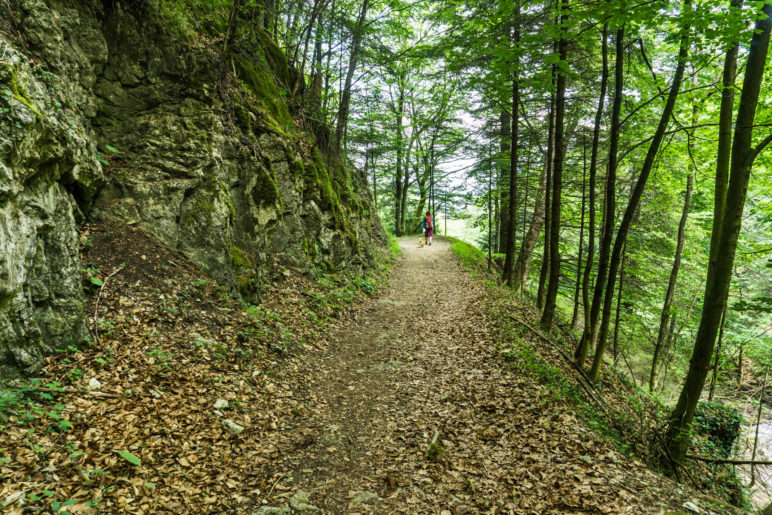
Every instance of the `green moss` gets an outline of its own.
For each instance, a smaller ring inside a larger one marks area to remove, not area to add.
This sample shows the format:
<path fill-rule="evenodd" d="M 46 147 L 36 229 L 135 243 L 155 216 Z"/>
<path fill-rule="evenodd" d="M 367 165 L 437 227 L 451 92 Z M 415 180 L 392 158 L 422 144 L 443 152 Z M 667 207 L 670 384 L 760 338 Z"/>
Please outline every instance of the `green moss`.
<path fill-rule="evenodd" d="M 218 180 L 217 184 L 223 194 L 231 216 L 232 220 L 235 219 L 236 214 L 235 209 L 230 196 L 230 193 L 226 185 L 222 182 Z"/>
<path fill-rule="evenodd" d="M 276 175 L 269 161 L 268 163 L 269 169 L 258 167 L 259 173 L 256 186 L 253 192 L 253 198 L 257 204 L 262 206 L 269 205 L 278 205 L 283 212 L 283 202 L 275 178 Z"/>
<path fill-rule="evenodd" d="M 281 84 L 288 86 L 290 82 L 290 78 L 289 69 L 285 55 L 268 34 L 263 29 L 258 29 L 258 36 L 261 45 L 265 53 L 266 62 L 274 72 L 277 78 Z"/>
<path fill-rule="evenodd" d="M 33 105 L 32 100 L 22 86 L 20 85 L 16 69 L 9 66 L 6 70 L 6 73 L 10 72 L 8 83 L 10 96 L 24 105 L 41 121 L 43 120 L 43 114 Z"/>
<path fill-rule="evenodd" d="M 236 270 L 242 270 L 246 269 L 250 270 L 253 268 L 253 264 L 245 252 L 238 247 L 232 244 L 230 259 L 231 263 Z"/>
<path fill-rule="evenodd" d="M 283 99 L 281 92 L 274 81 L 270 66 L 259 60 L 255 62 L 237 55 L 234 59 L 237 74 L 245 90 L 248 94 L 249 107 L 257 116 L 257 123 L 268 130 L 289 137 L 286 133 L 295 127 L 286 104 Z M 242 130 L 247 126 L 252 127 L 248 120 L 241 121 L 246 115 L 247 119 L 250 114 L 237 111 L 235 114 Z"/>

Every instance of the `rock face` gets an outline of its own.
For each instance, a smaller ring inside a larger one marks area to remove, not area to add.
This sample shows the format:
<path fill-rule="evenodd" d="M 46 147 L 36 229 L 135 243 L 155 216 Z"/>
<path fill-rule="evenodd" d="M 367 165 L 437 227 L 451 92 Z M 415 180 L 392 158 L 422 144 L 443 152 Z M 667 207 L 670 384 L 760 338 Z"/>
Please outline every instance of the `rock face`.
<path fill-rule="evenodd" d="M 183 251 L 235 295 L 254 302 L 278 263 L 305 271 L 321 267 L 333 270 L 366 268 L 373 263 L 373 246 L 384 234 L 358 173 L 320 155 L 297 129 L 275 82 L 289 72 L 280 52 L 267 37 L 261 37 L 262 45 L 250 58 L 235 57 L 230 85 L 218 90 L 219 57 L 206 47 L 181 42 L 133 2 L 125 11 L 119 2 L 36 0 L 0 1 L 0 250 L 0 379 L 19 371 L 34 373 L 47 353 L 81 343 L 88 338 L 78 237 L 79 226 L 83 221 L 116 218 L 141 227 L 168 246 Z M 10 40 L 4 34 L 20 35 Z"/>

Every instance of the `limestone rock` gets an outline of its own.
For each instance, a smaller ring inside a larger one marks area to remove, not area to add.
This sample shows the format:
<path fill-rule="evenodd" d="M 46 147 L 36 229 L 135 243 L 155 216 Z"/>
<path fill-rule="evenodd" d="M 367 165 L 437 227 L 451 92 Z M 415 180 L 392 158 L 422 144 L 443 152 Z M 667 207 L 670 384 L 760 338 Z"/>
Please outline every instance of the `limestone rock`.
<path fill-rule="evenodd" d="M 379 499 L 378 495 L 372 492 L 361 492 L 354 497 L 351 502 L 353 504 L 371 504 Z"/>
<path fill-rule="evenodd" d="M 228 401 L 224 399 L 218 399 L 214 404 L 214 409 L 219 410 L 226 409 L 230 406 L 229 405 Z"/>
<path fill-rule="evenodd" d="M 682 507 L 686 510 L 691 513 L 698 514 L 702 513 L 700 509 L 697 505 L 690 501 L 688 501 L 683 503 Z"/>
<path fill-rule="evenodd" d="M 308 496 L 305 492 L 299 491 L 290 497 L 289 501 L 289 505 L 292 509 L 294 511 L 298 513 L 311 513 L 321 511 L 317 507 L 310 504 Z"/>
<path fill-rule="evenodd" d="M 78 233 L 84 220 L 116 219 L 135 224 L 168 246 L 189 256 L 233 295 L 252 302 L 280 264 L 307 272 L 316 268 L 360 270 L 374 264 L 373 244 L 386 238 L 359 174 L 335 164 L 328 166 L 290 125 L 280 130 L 263 125 L 267 117 L 248 112 L 244 122 L 233 126 L 232 116 L 223 114 L 245 106 L 223 106 L 215 87 L 218 56 L 205 46 L 182 48 L 151 20 L 140 19 L 122 2 L 113 2 L 110 16 L 103 16 L 103 1 L 57 2 L 50 0 L 22 0 L 14 24 L 24 39 L 24 54 L 0 37 L 0 107 L 5 108 L 0 126 L 0 380 L 22 372 L 30 374 L 40 369 L 43 357 L 58 349 L 82 345 L 89 338 Z M 278 115 L 291 124 L 292 116 L 281 101 Z M 270 80 L 265 94 L 281 95 Z M 31 61 L 47 75 L 32 73 Z"/>
<path fill-rule="evenodd" d="M 253 513 L 253 515 L 292 515 L 292 510 L 287 506 L 280 507 L 262 506 Z"/>
<path fill-rule="evenodd" d="M 99 390 L 101 389 L 101 385 L 100 381 L 93 377 L 89 380 L 88 385 L 88 389 L 91 390 Z"/>
<path fill-rule="evenodd" d="M 234 434 L 239 434 L 243 432 L 245 428 L 242 426 L 234 422 L 229 419 L 225 419 L 221 421 L 222 427 L 228 432 Z"/>

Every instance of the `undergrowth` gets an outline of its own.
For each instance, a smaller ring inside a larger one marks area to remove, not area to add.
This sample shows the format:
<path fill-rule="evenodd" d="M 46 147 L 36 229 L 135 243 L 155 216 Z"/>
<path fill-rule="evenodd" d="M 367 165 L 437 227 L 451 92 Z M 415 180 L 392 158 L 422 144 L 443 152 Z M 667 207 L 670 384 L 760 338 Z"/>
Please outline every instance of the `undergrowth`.
<path fill-rule="evenodd" d="M 464 241 L 449 237 L 452 251 L 472 275 L 484 279 L 488 301 L 488 313 L 491 319 L 496 345 L 502 358 L 512 370 L 531 376 L 541 385 L 547 388 L 553 400 L 570 407 L 589 427 L 612 443 L 617 450 L 624 454 L 641 460 L 654 470 L 660 471 L 660 457 L 657 443 L 666 425 L 667 407 L 640 389 L 612 364 L 607 364 L 597 385 L 592 387 L 603 404 L 599 406 L 597 400 L 591 399 L 582 386 L 577 372 L 567 360 L 577 342 L 571 334 L 563 332 L 548 345 L 544 340 L 545 336 L 533 328 L 539 327 L 539 313 L 535 308 L 501 284 L 497 273 L 488 271 L 487 255 L 479 249 Z M 694 426 L 694 448 L 699 454 L 717 457 L 728 457 L 739 434 L 742 418 L 736 410 L 720 404 L 700 403 Z M 732 466 L 698 463 L 688 463 L 691 470 L 687 475 L 694 487 L 706 493 L 710 493 L 740 507 L 750 508 L 747 494 Z"/>

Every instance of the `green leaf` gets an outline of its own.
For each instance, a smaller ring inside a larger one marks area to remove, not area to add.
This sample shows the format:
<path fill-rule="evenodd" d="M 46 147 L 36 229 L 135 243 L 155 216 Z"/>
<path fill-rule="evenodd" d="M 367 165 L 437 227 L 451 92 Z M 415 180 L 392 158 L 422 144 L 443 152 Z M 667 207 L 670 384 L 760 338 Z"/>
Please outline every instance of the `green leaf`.
<path fill-rule="evenodd" d="M 49 490 L 43 490 L 42 493 L 44 495 L 47 497 L 52 497 L 54 494 L 54 492 Z"/>
<path fill-rule="evenodd" d="M 97 153 L 97 160 L 101 163 L 105 165 L 109 165 L 109 162 L 105 159 L 101 153 Z"/>
<path fill-rule="evenodd" d="M 109 145 L 105 145 L 105 149 L 113 153 L 118 153 L 119 151 L 115 148 Z"/>
<path fill-rule="evenodd" d="M 116 451 L 119 455 L 131 464 L 137 466 L 139 466 L 141 463 L 140 459 L 132 453 L 126 450 Z"/>
<path fill-rule="evenodd" d="M 97 286 L 101 286 L 100 287 L 103 285 L 103 281 L 100 279 L 96 277 L 91 277 L 91 283 Z"/>

